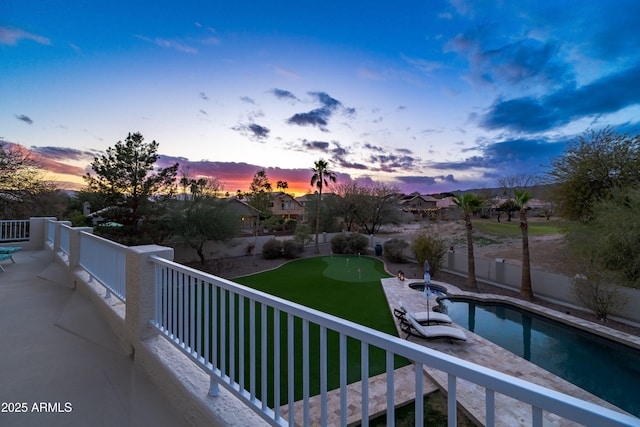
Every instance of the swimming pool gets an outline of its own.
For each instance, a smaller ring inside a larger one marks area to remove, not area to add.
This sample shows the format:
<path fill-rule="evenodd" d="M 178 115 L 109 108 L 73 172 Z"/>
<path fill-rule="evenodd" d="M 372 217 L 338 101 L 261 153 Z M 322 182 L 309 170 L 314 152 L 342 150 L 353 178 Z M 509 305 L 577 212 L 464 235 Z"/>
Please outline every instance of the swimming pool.
<path fill-rule="evenodd" d="M 449 315 L 455 323 L 568 381 L 604 399 L 636 416 L 640 416 L 640 398 L 637 393 L 640 382 L 640 351 L 535 314 L 497 303 L 485 304 L 466 300 L 445 298 L 440 300 L 441 310 Z"/>
<path fill-rule="evenodd" d="M 447 297 L 447 288 L 434 284 L 430 284 L 429 287 L 430 292 L 438 297 Z M 412 289 L 420 292 L 424 292 L 425 283 L 420 281 L 421 282 L 412 282 L 407 285 Z"/>

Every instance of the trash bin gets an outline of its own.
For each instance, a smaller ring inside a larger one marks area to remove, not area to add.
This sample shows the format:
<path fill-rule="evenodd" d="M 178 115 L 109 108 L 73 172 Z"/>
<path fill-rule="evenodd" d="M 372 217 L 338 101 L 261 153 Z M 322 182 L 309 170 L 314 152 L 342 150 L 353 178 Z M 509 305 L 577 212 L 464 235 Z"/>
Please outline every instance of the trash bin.
<path fill-rule="evenodd" d="M 376 256 L 381 256 L 383 251 L 383 248 L 381 244 L 376 244 L 375 247 L 375 252 Z"/>

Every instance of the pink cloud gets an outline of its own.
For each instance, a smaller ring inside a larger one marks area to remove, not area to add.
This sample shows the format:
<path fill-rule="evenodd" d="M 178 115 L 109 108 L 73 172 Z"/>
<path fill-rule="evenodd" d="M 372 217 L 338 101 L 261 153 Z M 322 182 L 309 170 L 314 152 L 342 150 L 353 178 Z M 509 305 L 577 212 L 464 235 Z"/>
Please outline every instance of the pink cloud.
<path fill-rule="evenodd" d="M 11 46 L 16 45 L 19 40 L 25 39 L 32 40 L 38 43 L 47 45 L 51 44 L 49 39 L 45 37 L 30 33 L 23 30 L 13 28 L 5 27 L 0 27 L 0 44 L 11 45 Z"/>

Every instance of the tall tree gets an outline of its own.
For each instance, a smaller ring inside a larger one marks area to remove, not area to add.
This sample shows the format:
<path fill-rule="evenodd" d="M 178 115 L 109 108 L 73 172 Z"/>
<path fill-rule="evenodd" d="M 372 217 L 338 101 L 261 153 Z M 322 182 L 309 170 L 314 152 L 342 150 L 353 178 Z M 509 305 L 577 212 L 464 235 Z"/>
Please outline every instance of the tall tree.
<path fill-rule="evenodd" d="M 208 177 L 192 178 L 184 175 L 180 180 L 180 184 L 183 188 L 184 199 L 195 199 L 199 197 L 207 197 L 216 198 L 224 189 L 219 179 L 214 177 Z"/>
<path fill-rule="evenodd" d="M 514 192 L 515 196 L 515 201 L 519 209 L 519 214 L 520 226 L 522 237 L 522 260 L 520 296 L 528 300 L 533 300 L 533 295 L 531 279 L 531 271 L 528 234 L 527 205 L 531 197 L 529 192 L 516 189 Z"/>
<path fill-rule="evenodd" d="M 474 289 L 478 289 L 475 271 L 475 262 L 473 244 L 473 226 L 471 218 L 472 214 L 478 212 L 482 206 L 482 199 L 476 195 L 471 193 L 467 193 L 461 196 L 456 195 L 452 199 L 456 205 L 463 213 L 463 219 L 465 224 L 467 245 L 468 271 L 468 275 L 467 282 L 468 286 Z"/>
<path fill-rule="evenodd" d="M 593 210 L 593 220 L 587 224 L 579 223 L 571 223 L 567 237 L 577 269 L 576 273 L 600 278 L 602 282 L 640 289 L 640 227 L 637 222 L 640 217 L 640 188 L 633 189 L 620 189 L 613 191 L 611 199 L 601 201 L 595 204 Z"/>
<path fill-rule="evenodd" d="M 345 200 L 355 207 L 355 220 L 358 225 L 364 229 L 366 233 L 370 235 L 375 234 L 379 231 L 382 225 L 389 224 L 396 224 L 400 223 L 400 214 L 397 203 L 400 190 L 382 183 L 378 183 L 366 186 L 356 185 L 357 191 L 353 194 L 345 195 Z"/>
<path fill-rule="evenodd" d="M 637 188 L 640 184 L 640 135 L 618 134 L 609 128 L 598 131 L 588 130 L 569 144 L 567 150 L 560 156 L 554 159 L 551 164 L 552 168 L 549 174 L 549 181 L 554 184 L 557 213 L 564 218 L 585 223 L 592 219 L 593 206 L 599 201 L 608 199 L 616 188 Z"/>
<path fill-rule="evenodd" d="M 270 208 L 272 203 L 272 186 L 264 169 L 263 169 L 256 172 L 250 184 L 249 192 L 245 196 L 249 205 L 260 212 L 260 218 L 258 218 L 258 224 L 261 219 L 265 219 L 271 216 L 271 212 Z"/>
<path fill-rule="evenodd" d="M 318 194 L 316 206 L 316 216 L 315 239 L 315 252 L 319 254 L 319 241 L 318 239 L 319 235 L 320 213 L 320 206 L 322 199 L 322 192 L 324 187 L 329 185 L 329 182 L 337 182 L 336 174 L 328 169 L 328 162 L 322 158 L 314 162 L 313 174 L 310 181 L 310 186 L 318 188 Z"/>
<path fill-rule="evenodd" d="M 91 164 L 95 175 L 87 173 L 84 178 L 91 190 L 102 193 L 106 196 L 108 202 L 122 208 L 123 216 L 121 220 L 132 224 L 135 233 L 138 220 L 142 218 L 151 204 L 151 198 L 163 195 L 170 195 L 174 193 L 178 163 L 166 168 L 154 168 L 160 157 L 157 152 L 159 144 L 155 141 L 148 143 L 144 142 L 144 137 L 139 133 L 130 133 L 124 141 L 118 141 L 114 147 L 109 147 L 105 154 L 96 156 Z"/>
<path fill-rule="evenodd" d="M 277 189 L 281 190 L 281 191 L 285 192 L 286 189 L 288 189 L 288 182 L 284 181 L 278 181 L 277 184 Z"/>
<path fill-rule="evenodd" d="M 344 228 L 348 231 L 352 231 L 353 226 L 356 224 L 357 216 L 356 198 L 364 192 L 364 190 L 361 185 L 354 181 L 350 181 L 336 185 L 336 192 L 339 197 L 337 199 L 336 208 L 334 215 L 340 218 L 344 224 Z"/>
<path fill-rule="evenodd" d="M 28 216 L 47 215 L 57 215 L 60 211 L 54 207 L 54 200 L 60 198 L 53 183 L 46 180 L 43 172 L 39 167 L 39 161 L 28 150 L 21 146 L 0 140 L 0 217 L 7 218 L 23 218 Z"/>
<path fill-rule="evenodd" d="M 499 177 L 497 181 L 500 187 L 500 192 L 503 200 L 498 207 L 498 213 L 503 212 L 507 213 L 507 221 L 511 221 L 515 212 L 519 212 L 520 207 L 516 200 L 516 191 L 522 191 L 527 188 L 530 188 L 538 182 L 539 180 L 537 176 L 524 173 L 519 174 Z M 498 217 L 498 222 L 500 222 L 500 213 Z"/>
<path fill-rule="evenodd" d="M 514 198 L 510 198 L 498 205 L 497 209 L 499 212 L 498 218 L 498 222 L 500 222 L 500 213 L 504 211 L 507 215 L 507 221 L 509 222 L 512 220 L 514 212 L 520 211 L 517 203 Z"/>
<path fill-rule="evenodd" d="M 206 262 L 204 251 L 205 244 L 210 241 L 228 241 L 239 233 L 241 220 L 238 214 L 231 209 L 228 200 L 217 199 L 216 195 L 221 189 L 219 180 L 215 178 L 204 178 L 194 179 L 183 176 L 180 182 L 188 188 L 189 196 L 183 200 L 175 202 L 170 217 L 169 226 L 173 239 L 186 244 L 197 252 L 202 265 Z"/>

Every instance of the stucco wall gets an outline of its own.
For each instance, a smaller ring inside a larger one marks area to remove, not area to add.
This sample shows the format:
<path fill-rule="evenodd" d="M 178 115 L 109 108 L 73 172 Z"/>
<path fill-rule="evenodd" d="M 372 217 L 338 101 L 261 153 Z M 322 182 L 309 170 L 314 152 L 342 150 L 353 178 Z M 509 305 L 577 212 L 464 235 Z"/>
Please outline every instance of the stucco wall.
<path fill-rule="evenodd" d="M 571 278 L 560 274 L 535 269 L 531 269 L 531 278 L 533 291 L 535 296 L 569 307 L 587 311 L 578 301 L 573 291 Z M 475 258 L 476 278 L 496 285 L 519 292 L 521 281 L 521 267 L 516 264 L 509 264 L 500 259 L 491 260 L 482 258 Z M 636 289 L 618 287 L 622 300 L 627 303 L 613 310 L 609 317 L 613 319 L 640 326 L 640 311 L 636 309 L 640 306 L 640 290 Z M 467 275 L 467 258 L 466 254 L 449 251 L 445 257 L 443 266 L 443 270 L 463 275 Z"/>

